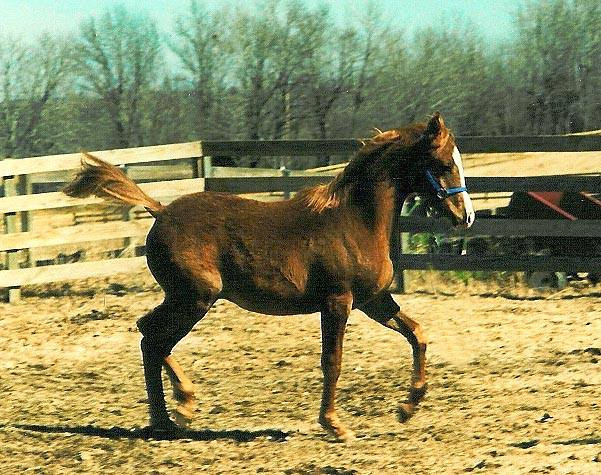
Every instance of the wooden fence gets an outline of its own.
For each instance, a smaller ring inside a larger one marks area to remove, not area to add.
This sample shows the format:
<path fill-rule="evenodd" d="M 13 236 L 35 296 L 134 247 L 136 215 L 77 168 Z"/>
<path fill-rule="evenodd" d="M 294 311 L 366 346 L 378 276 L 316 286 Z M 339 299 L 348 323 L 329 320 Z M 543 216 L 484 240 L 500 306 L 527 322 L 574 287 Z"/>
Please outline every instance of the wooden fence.
<path fill-rule="evenodd" d="M 48 174 L 64 174 L 79 168 L 82 154 L 70 154 L 0 161 L 0 177 L 3 181 L 4 197 L 0 198 L 0 211 L 4 216 L 5 233 L 0 235 L 0 252 L 6 252 L 5 270 L 0 270 L 0 288 L 9 289 L 9 301 L 18 301 L 21 286 L 139 271 L 145 267 L 145 257 L 132 257 L 46 266 L 20 268 L 18 252 L 38 248 L 119 238 L 128 239 L 143 237 L 152 223 L 151 219 L 131 220 L 131 213 L 124 213 L 124 221 L 91 223 L 60 227 L 47 231 L 36 231 L 28 216 L 28 212 L 86 205 L 96 205 L 102 201 L 96 198 L 73 199 L 57 191 L 32 194 L 34 184 Z M 331 179 L 332 173 L 313 174 L 283 170 L 258 171 L 231 169 L 228 174 L 246 172 L 255 176 L 224 176 L 226 169 L 211 166 L 211 156 L 224 155 L 257 156 L 297 156 L 350 155 L 361 146 L 358 140 L 343 139 L 323 141 L 312 140 L 282 141 L 208 141 L 94 152 L 98 156 L 115 164 L 124 166 L 134 179 L 151 177 L 141 169 L 135 172 L 136 165 L 169 161 L 178 165 L 169 169 L 188 170 L 174 179 L 142 183 L 141 187 L 154 198 L 165 200 L 187 193 L 204 190 L 225 191 L 235 193 L 290 192 Z M 404 269 L 551 270 L 598 271 L 601 267 L 601 257 L 555 257 L 551 260 L 543 256 L 489 256 L 413 255 L 403 254 L 398 257 L 398 264 Z M 601 151 L 601 136 L 535 136 L 530 137 L 458 137 L 458 145 L 463 153 L 555 151 Z M 585 221 L 505 220 L 487 219 L 476 222 L 466 235 L 524 235 L 601 237 L 601 221 Z M 582 191 L 601 192 L 601 178 L 597 176 L 560 176 L 537 177 L 469 177 L 466 182 L 471 192 L 538 191 Z M 450 232 L 443 221 L 403 218 L 400 224 L 402 230 L 442 232 Z"/>

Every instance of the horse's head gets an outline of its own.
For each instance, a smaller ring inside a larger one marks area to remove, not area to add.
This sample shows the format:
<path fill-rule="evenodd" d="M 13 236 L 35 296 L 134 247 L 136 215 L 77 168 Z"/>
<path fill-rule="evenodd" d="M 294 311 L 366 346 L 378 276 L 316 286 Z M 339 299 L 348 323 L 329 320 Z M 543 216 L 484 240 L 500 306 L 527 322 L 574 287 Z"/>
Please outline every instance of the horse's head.
<path fill-rule="evenodd" d="M 465 179 L 460 152 L 455 144 L 454 136 L 445 125 L 440 113 L 435 112 L 429 121 L 402 129 L 396 129 L 385 132 L 375 137 L 375 141 L 393 141 L 397 139 L 403 144 L 399 150 L 405 159 L 400 161 L 401 166 L 396 177 L 402 180 L 406 192 L 415 192 L 421 196 L 429 207 L 449 217 L 455 226 L 468 227 L 473 224 L 475 215 L 472 203 L 466 188 Z"/>
<path fill-rule="evenodd" d="M 441 116 L 437 111 L 426 124 L 421 136 L 415 145 L 417 153 L 417 160 L 415 160 L 414 179 L 418 191 L 426 201 L 429 206 L 448 216 L 456 226 L 469 227 L 473 224 L 475 217 L 474 209 L 469 195 L 467 191 L 461 155 L 455 143 L 454 136 L 445 125 Z"/>

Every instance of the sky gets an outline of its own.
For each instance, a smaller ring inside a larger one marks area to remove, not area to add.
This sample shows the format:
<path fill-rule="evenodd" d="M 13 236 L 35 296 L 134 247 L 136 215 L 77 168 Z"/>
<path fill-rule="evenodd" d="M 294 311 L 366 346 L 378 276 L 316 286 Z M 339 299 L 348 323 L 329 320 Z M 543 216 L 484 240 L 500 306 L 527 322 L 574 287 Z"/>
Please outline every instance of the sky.
<path fill-rule="evenodd" d="M 340 24 L 360 16 L 366 9 L 367 2 L 371 1 L 382 12 L 382 16 L 393 26 L 399 27 L 409 34 L 424 26 L 447 25 L 450 17 L 455 22 L 469 21 L 488 42 L 496 43 L 511 38 L 513 19 L 520 6 L 525 4 L 529 0 L 303 0 L 307 5 L 312 6 L 323 3 L 330 5 L 333 17 Z M 99 16 L 107 10 L 116 5 L 123 5 L 132 12 L 143 11 L 155 19 L 161 29 L 167 33 L 171 28 L 176 18 L 185 14 L 190 3 L 186 0 L 0 0 L 0 37 L 7 34 L 13 37 L 35 38 L 40 32 L 61 33 L 69 33 L 77 30 L 80 23 L 91 16 Z M 203 2 L 210 9 L 236 4 L 240 5 L 247 9 L 255 8 L 258 2 L 254 0 L 239 1 L 233 0 L 207 0 Z"/>

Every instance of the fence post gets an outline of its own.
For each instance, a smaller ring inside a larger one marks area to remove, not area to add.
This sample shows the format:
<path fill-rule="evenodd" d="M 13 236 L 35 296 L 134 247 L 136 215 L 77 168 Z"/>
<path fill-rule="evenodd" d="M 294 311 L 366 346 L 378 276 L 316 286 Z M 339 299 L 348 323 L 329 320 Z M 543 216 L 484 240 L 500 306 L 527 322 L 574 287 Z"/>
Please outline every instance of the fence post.
<path fill-rule="evenodd" d="M 29 195 L 33 193 L 31 178 L 29 175 L 20 175 L 18 182 L 18 194 L 23 195 Z M 32 217 L 29 211 L 25 211 L 20 213 L 21 226 L 21 232 L 27 232 L 31 231 L 31 219 Z M 24 257 L 26 261 L 26 267 L 33 267 L 31 251 L 28 249 L 24 249 Z"/>
<path fill-rule="evenodd" d="M 291 195 L 289 184 L 289 181 L 284 179 L 283 188 L 283 194 L 284 200 L 289 200 Z M 280 169 L 280 170 L 282 177 L 286 178 L 291 176 L 291 170 L 287 169 L 284 165 Z"/>
<path fill-rule="evenodd" d="M 123 238 L 123 249 L 120 253 L 118 257 L 121 257 L 130 253 L 130 252 L 135 256 L 135 251 L 134 246 L 135 242 L 136 242 L 134 238 L 128 238 Z M 133 206 L 127 206 L 123 208 L 122 215 L 122 220 L 126 222 L 131 221 L 133 217 Z M 130 175 L 129 168 L 127 164 L 120 167 L 125 175 L 128 176 Z"/>
<path fill-rule="evenodd" d="M 202 150 L 202 142 L 200 145 L 201 151 L 200 156 L 196 158 L 193 162 L 193 178 L 204 178 L 211 177 L 213 173 L 212 168 L 212 158 L 209 156 L 204 156 Z"/>
<path fill-rule="evenodd" d="M 404 269 L 400 269 L 396 274 L 397 278 L 396 277 L 397 293 L 405 293 L 406 289 L 406 277 Z M 405 254 L 409 249 L 409 233 L 404 232 L 400 234 L 400 252 L 397 256 L 397 259 L 399 259 L 401 255 Z"/>
<path fill-rule="evenodd" d="M 19 192 L 19 188 L 17 185 L 19 180 L 19 176 L 6 176 L 4 179 L 4 196 L 16 196 Z M 17 232 L 17 212 L 9 212 L 4 214 L 4 218 L 5 234 L 12 234 Z M 14 269 L 18 269 L 19 265 L 18 259 L 19 255 L 19 250 L 8 250 L 6 254 L 6 268 L 10 270 Z M 8 299 L 9 303 L 15 303 L 21 300 L 21 291 L 20 287 L 8 287 Z"/>
<path fill-rule="evenodd" d="M 408 276 L 400 263 L 401 257 L 410 250 L 410 232 L 399 232 L 398 225 L 399 216 L 395 216 L 395 219 L 393 227 L 393 234 L 394 238 L 391 243 L 392 247 L 392 256 L 395 269 L 395 275 L 396 291 L 399 293 L 405 293 Z M 414 202 L 404 201 L 399 212 L 400 216 L 411 216 L 415 211 L 419 209 L 421 202 L 418 198 Z"/>
<path fill-rule="evenodd" d="M 213 173 L 212 166 L 212 157 L 208 156 L 204 156 L 203 158 L 202 167 L 202 177 L 207 178 L 212 177 Z"/>

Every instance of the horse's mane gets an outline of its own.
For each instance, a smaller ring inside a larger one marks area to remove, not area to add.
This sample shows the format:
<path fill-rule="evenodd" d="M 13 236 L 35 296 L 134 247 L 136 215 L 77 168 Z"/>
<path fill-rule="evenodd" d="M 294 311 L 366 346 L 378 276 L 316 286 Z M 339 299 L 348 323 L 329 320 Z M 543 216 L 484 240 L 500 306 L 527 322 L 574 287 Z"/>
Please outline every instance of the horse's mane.
<path fill-rule="evenodd" d="M 366 169 L 373 163 L 376 156 L 383 156 L 392 146 L 396 150 L 407 147 L 416 141 L 420 136 L 419 132 L 424 129 L 419 123 L 414 126 L 401 129 L 394 129 L 379 133 L 370 139 L 362 141 L 363 145 L 344 169 L 329 183 L 304 189 L 297 193 L 296 198 L 304 202 L 312 211 L 320 213 L 329 208 L 338 207 L 348 195 L 354 184 L 361 180 L 369 179 Z"/>

